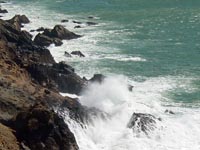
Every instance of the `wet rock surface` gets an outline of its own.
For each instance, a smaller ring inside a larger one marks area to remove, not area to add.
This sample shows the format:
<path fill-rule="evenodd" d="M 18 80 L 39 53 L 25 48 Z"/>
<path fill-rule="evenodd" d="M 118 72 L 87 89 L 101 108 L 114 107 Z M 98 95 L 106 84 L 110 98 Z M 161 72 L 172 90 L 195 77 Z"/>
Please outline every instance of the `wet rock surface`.
<path fill-rule="evenodd" d="M 142 132 L 146 134 L 147 136 L 149 132 L 152 131 L 156 128 L 156 121 L 160 121 L 161 120 L 160 118 L 156 118 L 156 117 L 150 114 L 140 113 L 133 113 L 127 125 L 127 127 L 133 129 L 133 132 L 139 133 Z"/>
<path fill-rule="evenodd" d="M 18 113 L 14 119 L 10 122 L 11 127 L 16 131 L 16 136 L 21 145 L 22 148 L 26 146 L 32 150 L 52 150 L 56 149 L 61 150 L 78 150 L 78 146 L 76 142 L 75 138 L 73 134 L 69 129 L 67 125 L 62 118 L 57 115 L 56 113 L 51 110 L 48 109 L 48 107 L 41 103 L 39 103 L 23 111 Z"/>
<path fill-rule="evenodd" d="M 44 46 L 49 46 L 51 44 L 56 44 L 54 45 L 58 46 L 62 45 L 62 40 L 68 40 L 75 39 L 81 37 L 81 36 L 69 31 L 70 30 L 68 30 L 61 25 L 57 25 L 52 29 L 44 29 L 44 32 L 43 33 L 39 33 L 35 38 L 34 41 L 37 45 Z"/>

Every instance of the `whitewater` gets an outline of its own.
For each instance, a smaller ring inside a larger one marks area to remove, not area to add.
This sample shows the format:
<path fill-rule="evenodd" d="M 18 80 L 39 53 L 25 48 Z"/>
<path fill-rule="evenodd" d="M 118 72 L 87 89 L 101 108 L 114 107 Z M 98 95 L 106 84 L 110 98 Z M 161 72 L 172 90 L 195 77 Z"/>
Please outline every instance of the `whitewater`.
<path fill-rule="evenodd" d="M 70 21 L 64 24 L 68 29 L 84 36 L 79 39 L 69 41 L 65 41 L 61 47 L 56 47 L 52 44 L 49 48 L 56 61 L 65 61 L 75 67 L 77 73 L 88 78 L 92 77 L 96 73 L 105 73 L 108 77 L 101 83 L 91 83 L 82 93 L 78 98 L 81 104 L 91 107 L 95 107 L 111 115 L 106 120 L 99 117 L 94 118 L 91 123 L 86 124 L 85 128 L 75 121 L 69 118 L 68 113 L 65 111 L 65 120 L 74 134 L 78 143 L 80 150 L 163 150 L 200 150 L 200 103 L 183 103 L 175 101 L 171 95 L 182 93 L 191 93 L 198 92 L 199 89 L 192 84 L 199 79 L 197 76 L 189 77 L 179 75 L 152 76 L 148 77 L 140 76 L 129 76 L 129 72 L 118 72 L 109 68 L 99 66 L 98 62 L 106 60 L 116 61 L 121 64 L 126 63 L 147 63 L 153 61 L 139 55 L 131 56 L 127 54 L 113 53 L 120 50 L 114 47 L 110 53 L 106 51 L 112 47 L 100 45 L 102 39 L 109 41 L 112 37 L 109 38 L 105 37 L 107 32 L 102 27 L 106 25 L 112 25 L 114 22 L 105 21 L 98 21 L 102 18 L 96 16 L 95 20 L 100 22 L 96 27 L 86 27 L 79 30 L 75 30 L 72 20 L 81 18 L 84 21 L 83 17 L 78 15 L 68 15 L 52 11 L 50 12 L 43 7 L 26 6 L 26 9 L 21 3 L 13 5 L 10 3 L 2 4 L 10 12 L 2 17 L 7 20 L 16 14 L 26 14 L 31 21 L 31 23 L 24 26 L 26 30 L 36 29 L 40 27 L 52 27 L 56 24 L 59 24 L 61 19 L 66 18 Z M 147 135 L 143 133 L 134 133 L 132 129 L 126 128 L 131 117 L 134 112 L 151 114 L 163 120 L 156 123 L 156 129 Z M 80 50 L 87 56 L 84 58 L 75 57 L 69 58 L 64 57 L 64 51 Z M 132 91 L 127 90 L 127 83 L 134 86 Z M 76 98 L 78 96 L 65 93 L 61 94 Z M 166 110 L 172 110 L 175 114 L 164 113 Z M 109 32 L 127 32 L 121 29 Z M 37 33 L 32 32 L 34 37 Z M 38 13 L 40 15 L 34 15 Z"/>

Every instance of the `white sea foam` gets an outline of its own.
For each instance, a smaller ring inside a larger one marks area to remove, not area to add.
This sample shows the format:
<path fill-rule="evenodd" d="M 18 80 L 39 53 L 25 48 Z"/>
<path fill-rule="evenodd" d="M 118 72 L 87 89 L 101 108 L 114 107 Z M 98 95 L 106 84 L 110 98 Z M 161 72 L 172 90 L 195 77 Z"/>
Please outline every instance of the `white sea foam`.
<path fill-rule="evenodd" d="M 125 84 L 128 79 L 121 77 L 107 78 L 103 84 L 96 84 L 98 83 L 89 86 L 88 91 L 85 91 L 80 101 L 87 106 L 94 106 L 111 114 L 111 119 L 107 120 L 96 119 L 92 125 L 88 125 L 87 128 L 82 128 L 76 123 L 67 117 L 66 120 L 70 125 L 71 130 L 74 132 L 81 150 L 93 149 L 96 150 L 110 150 L 114 149 L 119 150 L 133 150 L 131 149 L 140 150 L 142 149 L 147 150 L 176 150 L 181 149 L 188 150 L 192 149 L 197 150 L 200 148 L 199 135 L 200 137 L 200 131 L 199 127 L 200 123 L 199 118 L 199 109 L 187 108 L 177 106 L 165 107 L 163 99 L 167 99 L 164 94 L 180 85 L 176 80 L 183 80 L 180 78 L 176 79 L 171 77 L 163 78 L 153 78 L 141 83 L 134 82 L 134 88 L 132 93 L 129 92 Z M 125 128 L 133 112 L 149 113 L 162 118 L 162 121 L 157 123 L 157 129 L 151 133 L 149 138 L 143 135 L 139 137 L 133 134 L 132 130 Z M 175 112 L 175 115 L 164 114 L 165 109 L 170 109 Z"/>
<path fill-rule="evenodd" d="M 175 103 L 166 95 L 177 88 L 181 88 L 187 92 L 192 92 L 197 89 L 190 87 L 190 79 L 187 79 L 179 77 L 163 77 L 149 78 L 143 82 L 138 82 L 132 81 L 131 85 L 134 85 L 133 92 L 129 92 L 126 85 L 129 79 L 122 77 L 112 77 L 107 79 L 101 84 L 95 83 L 90 85 L 80 98 L 80 102 L 88 106 L 94 106 L 106 112 L 111 114 L 111 118 L 107 120 L 103 120 L 99 118 L 95 119 L 93 125 L 89 124 L 86 128 L 82 128 L 79 124 L 69 118 L 66 111 L 66 116 L 65 120 L 74 134 L 81 150 L 142 150 L 200 150 L 200 143 L 199 139 L 200 135 L 200 112 L 199 108 L 186 107 L 181 103 Z M 51 13 L 41 6 L 34 7 L 29 5 L 23 7 L 27 9 L 21 9 L 23 6 L 8 4 L 1 4 L 8 9 L 9 13 L 4 15 L 3 19 L 9 19 L 14 16 L 16 12 L 19 14 L 25 14 L 30 18 L 31 22 L 23 27 L 28 30 L 36 29 L 42 26 L 45 27 L 51 28 L 56 24 L 60 23 L 61 19 L 71 19 L 68 23 L 63 24 L 69 29 L 82 35 L 86 32 L 88 34 L 79 39 L 69 41 L 65 41 L 62 47 L 51 46 L 50 48 L 51 52 L 57 61 L 69 61 L 74 62 L 107 59 L 112 59 L 118 61 L 136 61 L 141 62 L 150 61 L 140 56 L 131 56 L 116 54 L 110 54 L 106 52 L 111 47 L 103 47 L 98 44 L 104 42 L 110 43 L 112 42 L 107 35 L 109 32 L 110 36 L 115 36 L 116 34 L 120 34 L 125 31 L 112 31 L 108 32 L 100 29 L 98 30 L 92 30 L 97 27 L 90 27 L 74 30 L 75 23 L 74 25 L 71 20 L 76 18 L 78 16 L 71 16 L 57 13 L 52 11 Z M 132 130 L 125 128 L 133 112 L 149 113 L 162 118 L 161 122 L 157 124 L 157 128 L 149 137 L 143 136 L 138 137 L 133 134 Z M 86 58 L 68 58 L 64 57 L 64 51 L 70 52 L 74 50 L 81 50 L 86 56 Z M 163 112 L 167 109 L 174 111 L 176 115 L 170 115 Z M 99 68 L 97 70 L 86 68 L 90 74 L 95 73 Z M 74 98 L 77 96 L 62 93 L 62 95 Z M 115 49 L 113 50 L 117 52 L 119 50 Z M 37 34 L 35 31 L 33 35 Z"/>

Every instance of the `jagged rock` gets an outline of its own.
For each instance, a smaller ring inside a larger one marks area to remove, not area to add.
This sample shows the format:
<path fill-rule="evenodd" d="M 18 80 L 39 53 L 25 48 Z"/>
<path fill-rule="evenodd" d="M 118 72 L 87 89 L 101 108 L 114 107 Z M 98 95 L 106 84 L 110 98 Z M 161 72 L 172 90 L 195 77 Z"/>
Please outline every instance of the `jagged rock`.
<path fill-rule="evenodd" d="M 63 44 L 61 40 L 65 40 L 64 39 L 68 40 L 80 37 L 81 36 L 76 34 L 72 32 L 71 32 L 63 27 L 62 25 L 57 25 L 52 29 L 44 29 L 44 32 L 43 33 L 39 33 L 35 38 L 34 41 L 37 45 L 44 46 L 49 46 L 49 45 L 54 43 L 57 46 L 59 46 Z"/>
<path fill-rule="evenodd" d="M 87 22 L 85 23 L 89 26 L 93 25 L 97 25 L 97 23 L 93 22 Z"/>
<path fill-rule="evenodd" d="M 93 82 L 97 82 L 102 83 L 103 81 L 103 80 L 107 77 L 101 74 L 94 74 L 94 76 L 88 81 Z"/>
<path fill-rule="evenodd" d="M 65 19 L 64 19 L 60 21 L 63 23 L 68 22 L 70 21 Z"/>
<path fill-rule="evenodd" d="M 42 46 L 48 46 L 52 44 L 55 44 L 55 46 L 59 46 L 63 44 L 61 40 L 57 38 L 51 38 L 43 34 L 39 33 L 38 36 L 37 34 L 34 40 L 35 44 Z"/>
<path fill-rule="evenodd" d="M 9 12 L 5 9 L 1 9 L 0 7 L 0 13 L 7 13 Z"/>
<path fill-rule="evenodd" d="M 72 51 L 71 54 L 74 55 L 81 57 L 85 57 L 85 55 L 80 51 Z"/>
<path fill-rule="evenodd" d="M 143 132 L 148 135 L 148 131 L 149 132 L 155 129 L 156 127 L 156 121 L 161 119 L 157 118 L 154 116 L 150 114 L 138 113 L 133 113 L 128 124 L 127 123 L 127 127 L 133 129 L 134 132 L 138 133 Z"/>
<path fill-rule="evenodd" d="M 68 39 L 73 39 L 81 37 L 81 36 L 69 31 L 70 30 L 65 29 L 62 25 L 56 25 L 52 31 L 51 32 L 52 37 L 55 37 L 61 39 L 65 39 L 70 40 Z"/>
<path fill-rule="evenodd" d="M 34 64 L 30 66 L 29 66 L 28 70 L 36 81 L 37 81 L 41 84 L 45 83 L 46 87 L 51 88 L 49 85 L 55 85 L 59 90 L 59 91 L 67 93 L 80 94 L 81 91 L 85 84 L 84 80 L 74 73 L 74 69 L 70 66 L 64 63 L 65 62 L 61 62 L 57 64 L 47 65 L 49 64 Z"/>
<path fill-rule="evenodd" d="M 13 132 L 14 131 L 9 128 L 5 126 L 0 123 L 0 150 L 19 150 L 19 146 L 16 138 L 13 133 Z"/>
<path fill-rule="evenodd" d="M 67 125 L 62 118 L 58 116 L 55 112 L 49 110 L 47 106 L 41 103 L 40 103 L 30 107 L 30 108 L 19 113 L 17 115 L 10 123 L 12 128 L 15 129 L 17 138 L 20 143 L 23 142 L 25 146 L 29 147 L 32 150 L 56 150 L 54 149 L 61 150 L 78 150 L 78 146 L 76 142 L 75 138 L 73 134 L 69 129 Z"/>
<path fill-rule="evenodd" d="M 64 54 L 64 56 L 68 57 L 72 57 L 70 53 L 69 55 L 69 53 L 65 51 Z"/>
<path fill-rule="evenodd" d="M 22 24 L 26 24 L 31 22 L 30 21 L 25 15 L 15 15 L 12 19 L 8 20 L 7 21 L 12 24 L 14 25 L 15 29 L 20 30 L 21 30 Z"/>

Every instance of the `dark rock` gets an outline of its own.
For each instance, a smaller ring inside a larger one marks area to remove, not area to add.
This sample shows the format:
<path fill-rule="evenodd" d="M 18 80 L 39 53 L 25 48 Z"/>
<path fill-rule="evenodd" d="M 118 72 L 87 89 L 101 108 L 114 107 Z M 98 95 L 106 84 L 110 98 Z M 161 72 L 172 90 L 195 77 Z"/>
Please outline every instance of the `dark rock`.
<path fill-rule="evenodd" d="M 65 19 L 60 21 L 63 23 L 68 22 L 70 21 Z"/>
<path fill-rule="evenodd" d="M 83 125 L 83 124 L 88 123 L 93 123 L 93 119 L 98 118 L 104 119 L 105 120 L 110 118 L 110 115 L 96 108 L 92 107 L 91 108 L 81 105 L 78 100 L 74 100 L 70 102 L 69 99 L 68 101 L 64 101 L 59 107 L 58 112 L 61 116 L 65 117 L 65 112 L 63 115 L 63 112 L 67 111 L 69 115 L 70 118 L 78 122 Z"/>
<path fill-rule="evenodd" d="M 22 24 L 26 24 L 31 22 L 30 21 L 25 15 L 15 15 L 12 19 L 8 20 L 7 21 L 12 24 L 14 25 L 17 30 L 20 30 L 22 26 Z"/>
<path fill-rule="evenodd" d="M 78 24 L 82 24 L 82 22 L 76 21 L 71 21 L 74 23 Z"/>
<path fill-rule="evenodd" d="M 0 1 L 0 3 L 7 3 L 4 1 Z"/>
<path fill-rule="evenodd" d="M 45 30 L 45 28 L 41 27 L 35 30 L 38 32 L 41 32 Z"/>
<path fill-rule="evenodd" d="M 32 30 L 34 29 L 30 30 L 30 32 L 35 32 L 37 30 Z"/>
<path fill-rule="evenodd" d="M 61 40 L 57 38 L 51 38 L 43 34 L 39 33 L 38 36 L 37 34 L 34 40 L 35 44 L 39 45 L 40 46 L 50 46 L 51 44 L 55 44 L 55 46 L 59 46 L 63 44 Z"/>
<path fill-rule="evenodd" d="M 172 111 L 167 109 L 166 108 L 165 113 L 174 115 L 175 113 Z"/>
<path fill-rule="evenodd" d="M 67 39 L 66 40 L 74 39 L 80 37 L 81 37 L 81 36 L 69 31 L 70 30 L 65 29 L 64 27 L 60 25 L 57 25 L 53 28 L 55 29 L 44 29 L 44 32 L 43 33 L 39 33 L 35 38 L 34 41 L 37 45 L 42 46 L 49 46 L 49 45 L 54 43 L 57 46 L 59 46 L 63 44 L 61 40 Z"/>
<path fill-rule="evenodd" d="M 82 26 L 78 25 L 73 28 L 82 28 L 80 27 Z"/>
<path fill-rule="evenodd" d="M 1 9 L 0 7 L 0 13 L 7 13 L 9 12 L 5 9 Z"/>
<path fill-rule="evenodd" d="M 103 81 L 103 80 L 107 77 L 101 74 L 94 74 L 94 76 L 88 81 L 93 82 L 97 82 L 102 83 Z"/>
<path fill-rule="evenodd" d="M 133 113 L 133 114 L 128 124 L 127 123 L 127 127 L 133 129 L 134 132 L 138 133 L 143 132 L 147 135 L 149 134 L 147 133 L 153 130 L 156 128 L 156 120 L 161 120 L 159 119 L 154 116 L 150 114 L 137 113 Z"/>
<path fill-rule="evenodd" d="M 51 32 L 52 37 L 58 38 L 61 39 L 65 39 L 70 40 L 68 39 L 73 39 L 81 37 L 81 36 L 69 31 L 70 30 L 65 29 L 64 27 L 60 25 L 56 25 L 52 31 Z"/>
<path fill-rule="evenodd" d="M 130 85 L 128 85 L 128 90 L 131 92 L 133 90 L 134 86 Z"/>
<path fill-rule="evenodd" d="M 68 57 L 72 57 L 70 53 L 69 55 L 69 53 L 65 51 L 64 54 L 64 56 Z"/>
<path fill-rule="evenodd" d="M 97 25 L 97 23 L 93 22 L 87 22 L 85 23 L 89 26 L 93 25 Z"/>
<path fill-rule="evenodd" d="M 53 85 L 58 88 L 60 92 L 70 93 L 75 94 L 80 94 L 81 91 L 85 84 L 84 80 L 74 73 L 74 69 L 70 66 L 64 63 L 65 62 L 61 62 L 57 64 L 47 65 L 49 64 L 36 64 L 29 66 L 28 70 L 35 80 L 39 82 L 42 86 L 44 82 L 46 86 L 45 87 L 51 88 L 50 84 L 51 85 Z"/>
<path fill-rule="evenodd" d="M 17 114 L 16 118 L 14 118 L 11 124 L 12 128 L 16 131 L 16 136 L 18 140 L 20 143 L 24 143 L 23 145 L 31 149 L 32 150 L 56 150 L 54 149 L 63 150 L 78 150 L 78 146 L 76 142 L 75 138 L 73 134 L 69 129 L 67 125 L 62 118 L 52 111 L 49 110 L 47 106 L 41 103 L 33 106 L 28 109 Z"/>
<path fill-rule="evenodd" d="M 44 90 L 45 94 L 50 94 L 51 92 L 47 89 Z"/>
<path fill-rule="evenodd" d="M 88 16 L 89 19 L 94 19 L 94 16 Z"/>
<path fill-rule="evenodd" d="M 85 57 L 85 56 L 82 52 L 78 51 L 72 51 L 71 53 L 72 55 L 76 55 L 80 57 Z"/>

